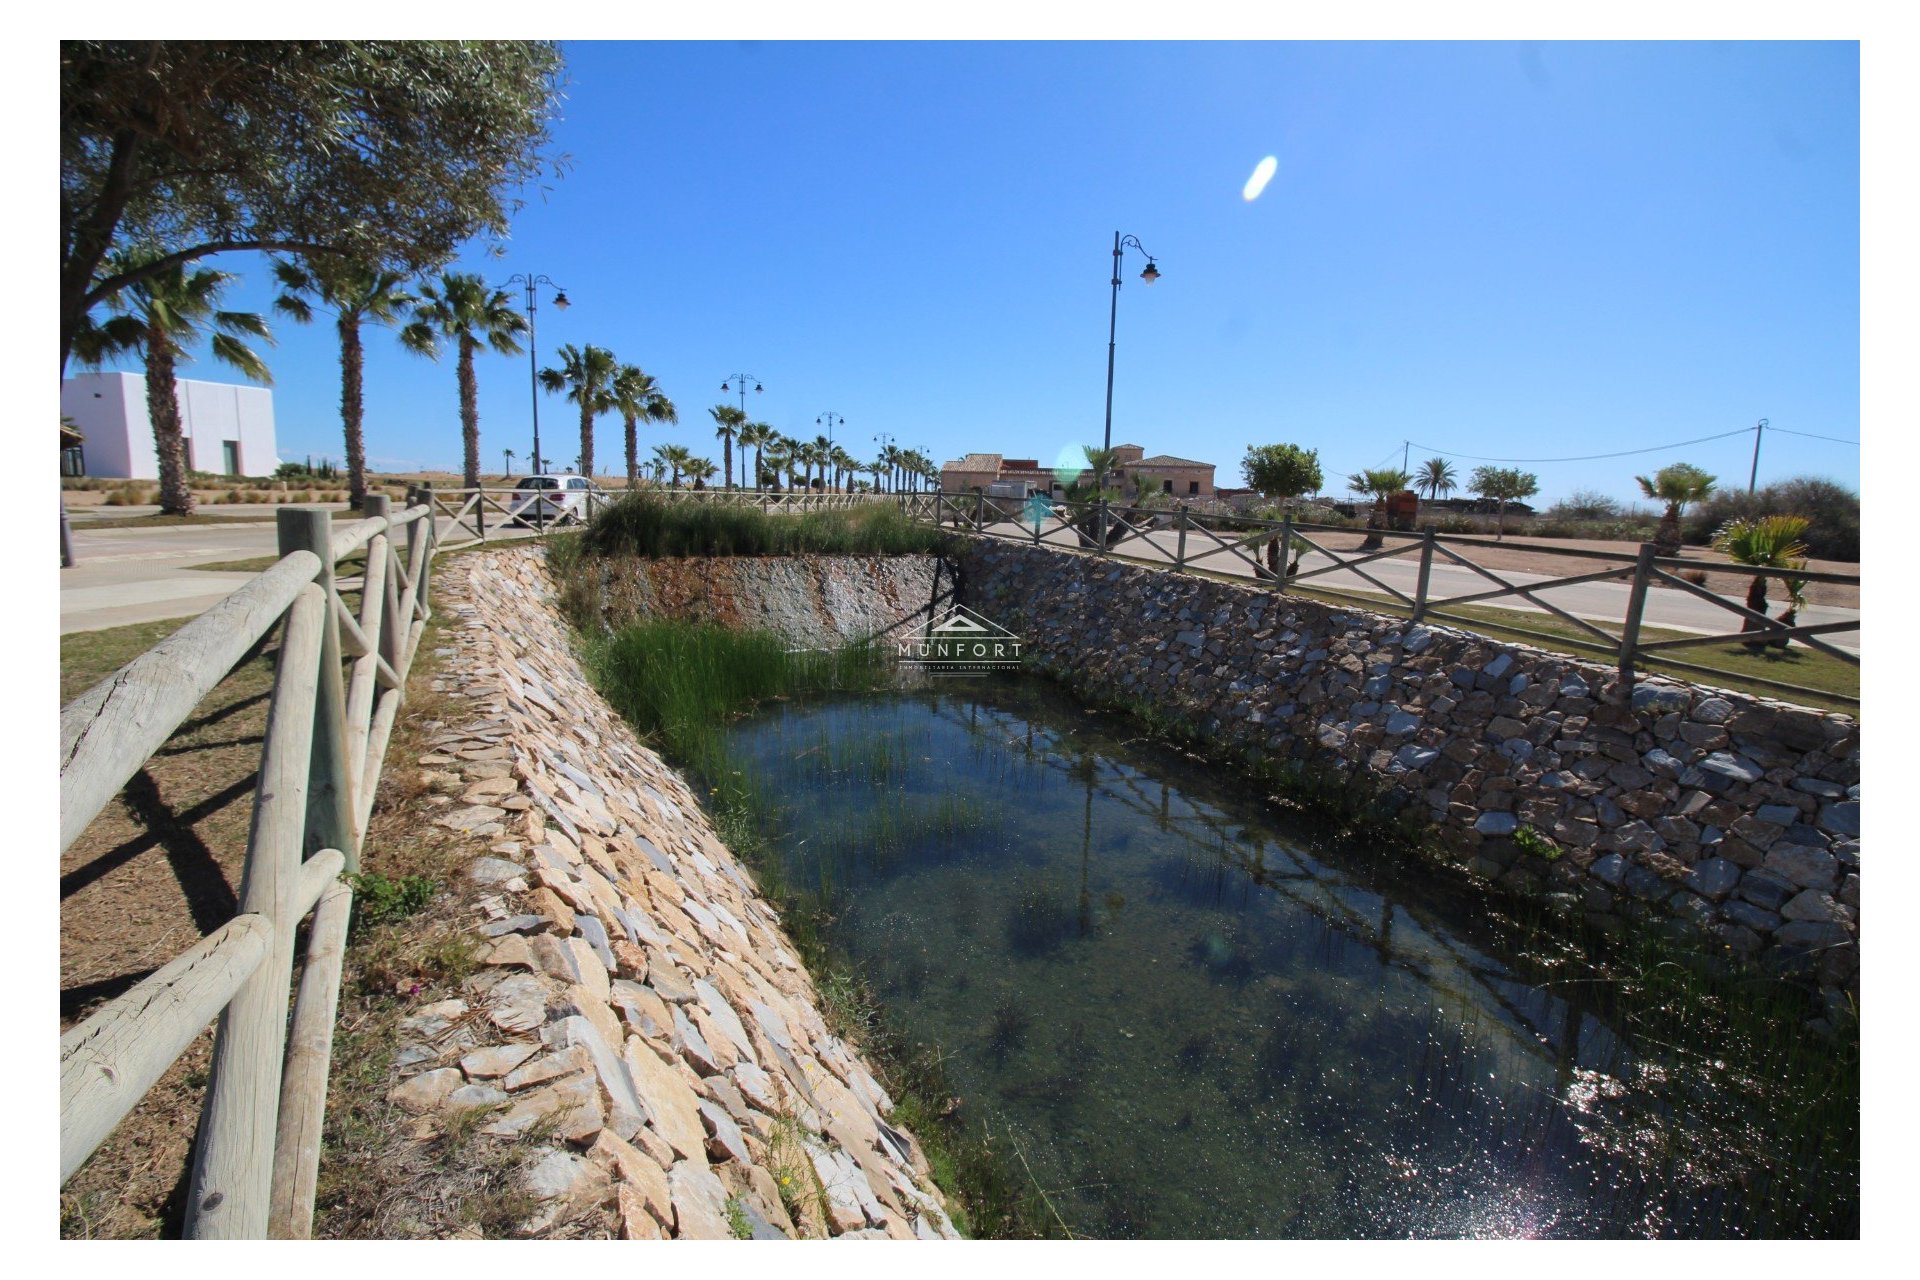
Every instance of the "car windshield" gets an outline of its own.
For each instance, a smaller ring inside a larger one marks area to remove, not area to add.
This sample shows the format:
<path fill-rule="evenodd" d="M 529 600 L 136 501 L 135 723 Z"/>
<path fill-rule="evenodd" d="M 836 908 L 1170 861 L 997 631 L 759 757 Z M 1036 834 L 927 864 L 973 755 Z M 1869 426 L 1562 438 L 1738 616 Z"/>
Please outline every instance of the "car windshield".
<path fill-rule="evenodd" d="M 515 488 L 525 491 L 556 488 L 556 482 L 552 477 L 532 477 L 519 483 Z"/>

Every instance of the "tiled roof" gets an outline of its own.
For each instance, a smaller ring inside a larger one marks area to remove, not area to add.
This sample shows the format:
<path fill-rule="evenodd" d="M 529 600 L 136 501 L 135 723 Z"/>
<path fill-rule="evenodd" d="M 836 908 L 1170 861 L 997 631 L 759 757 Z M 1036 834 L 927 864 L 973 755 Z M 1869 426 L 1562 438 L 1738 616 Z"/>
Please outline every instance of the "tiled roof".
<path fill-rule="evenodd" d="M 1137 466 L 1178 466 L 1211 468 L 1213 464 L 1205 462 L 1181 458 L 1170 455 L 1156 455 L 1141 459 L 1132 465 Z"/>

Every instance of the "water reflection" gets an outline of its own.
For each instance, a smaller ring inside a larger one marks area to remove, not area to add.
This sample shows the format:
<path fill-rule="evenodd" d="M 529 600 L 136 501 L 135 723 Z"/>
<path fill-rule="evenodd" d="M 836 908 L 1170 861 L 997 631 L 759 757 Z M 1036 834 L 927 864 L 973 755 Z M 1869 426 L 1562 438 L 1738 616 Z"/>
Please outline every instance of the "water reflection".
<path fill-rule="evenodd" d="M 1675 1069 L 1660 1046 L 1633 1047 L 1583 997 L 1590 984 L 1531 980 L 1446 886 L 1319 847 L 1262 804 L 1223 787 L 1200 762 L 1140 739 L 1127 721 L 1091 714 L 1037 683 L 983 681 L 965 690 L 780 708 L 733 730 L 735 761 L 781 804 L 777 830 L 789 881 L 833 897 L 835 941 L 863 966 L 897 1027 L 943 1048 L 970 1117 L 1013 1135 L 1061 1213 L 1085 1235 L 1226 1237 L 1711 1235 L 1800 1228 L 1759 1218 L 1740 1193 L 1765 1134 L 1751 1132 L 1762 1098 L 1689 1065 L 1685 1088 L 1723 1097 L 1721 1114 L 1674 1116 Z"/>

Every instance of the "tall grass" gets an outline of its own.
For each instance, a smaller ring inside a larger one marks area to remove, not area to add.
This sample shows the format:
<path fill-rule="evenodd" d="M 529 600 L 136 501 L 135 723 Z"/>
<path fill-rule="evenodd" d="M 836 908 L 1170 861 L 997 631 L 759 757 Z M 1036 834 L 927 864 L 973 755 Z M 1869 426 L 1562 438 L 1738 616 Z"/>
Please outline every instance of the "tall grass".
<path fill-rule="evenodd" d="M 853 509 L 786 514 L 770 513 L 745 505 L 671 501 L 641 490 L 622 499 L 594 518 L 581 539 L 581 549 L 588 555 L 654 558 L 692 556 L 763 556 L 809 554 L 878 555 L 928 554 L 939 551 L 946 537 L 935 528 L 913 522 L 895 507 L 877 504 Z"/>

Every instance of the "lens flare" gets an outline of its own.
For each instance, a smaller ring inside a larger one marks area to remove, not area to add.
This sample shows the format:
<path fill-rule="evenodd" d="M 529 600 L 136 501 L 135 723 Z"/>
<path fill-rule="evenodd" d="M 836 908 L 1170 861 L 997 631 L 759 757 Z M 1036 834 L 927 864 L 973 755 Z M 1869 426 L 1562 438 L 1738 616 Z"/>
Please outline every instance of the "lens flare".
<path fill-rule="evenodd" d="M 1243 188 L 1243 199 L 1248 202 L 1256 200 L 1263 192 L 1277 171 L 1277 157 L 1270 155 L 1260 160 Z"/>

